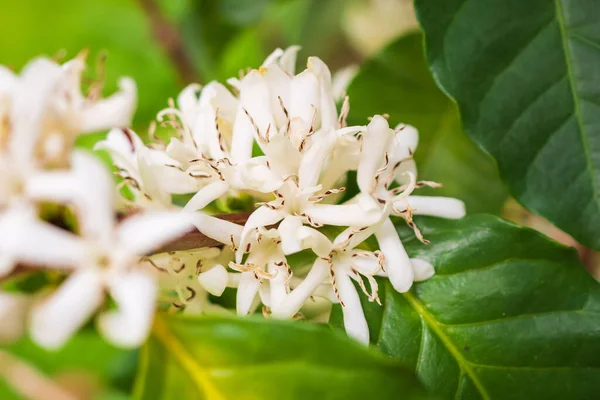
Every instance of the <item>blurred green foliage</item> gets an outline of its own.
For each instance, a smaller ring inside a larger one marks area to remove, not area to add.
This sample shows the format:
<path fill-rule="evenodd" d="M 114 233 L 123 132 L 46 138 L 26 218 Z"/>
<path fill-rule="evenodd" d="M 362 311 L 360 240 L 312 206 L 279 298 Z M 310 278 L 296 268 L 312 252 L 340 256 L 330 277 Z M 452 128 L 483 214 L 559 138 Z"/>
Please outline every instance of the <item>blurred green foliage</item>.
<path fill-rule="evenodd" d="M 128 397 L 137 365 L 137 351 L 122 350 L 112 346 L 105 341 L 91 329 L 86 329 L 74 337 L 59 351 L 47 351 L 40 348 L 28 339 L 24 339 L 16 343 L 3 347 L 3 349 L 32 364 L 39 370 L 69 387 L 68 382 L 76 381 L 78 387 L 83 387 L 97 399 L 114 400 Z M 7 385 L 4 381 L 0 379 L 0 398 L 4 400 L 21 399 Z"/>
<path fill-rule="evenodd" d="M 0 14 L 0 62 L 19 71 L 31 58 L 41 55 L 55 56 L 64 50 L 67 59 L 75 56 L 83 49 L 90 49 L 88 61 L 91 67 L 102 51 L 107 51 L 105 95 L 111 93 L 116 89 L 117 80 L 121 76 L 133 76 L 138 84 L 139 96 L 139 106 L 135 121 L 139 124 L 146 124 L 166 102 L 167 98 L 176 95 L 178 88 L 176 71 L 152 36 L 151 27 L 136 1 L 130 0 L 111 0 L 93 1 L 63 0 L 50 2 L 43 0 L 27 0 L 16 2 L 3 1 Z M 90 67 L 87 72 L 95 72 Z"/>

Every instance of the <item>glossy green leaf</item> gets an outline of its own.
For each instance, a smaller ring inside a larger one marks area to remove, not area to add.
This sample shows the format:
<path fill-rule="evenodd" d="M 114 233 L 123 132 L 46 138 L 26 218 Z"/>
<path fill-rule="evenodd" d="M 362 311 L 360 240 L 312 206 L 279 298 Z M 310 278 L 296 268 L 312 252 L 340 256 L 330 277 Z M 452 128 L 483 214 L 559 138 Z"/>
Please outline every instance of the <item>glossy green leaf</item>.
<path fill-rule="evenodd" d="M 390 123 L 395 125 L 401 122 L 413 125 L 420 131 L 420 144 L 415 156 L 419 169 L 419 179 L 434 180 L 444 184 L 444 188 L 432 190 L 421 190 L 420 194 L 457 197 L 465 201 L 469 212 L 480 212 L 499 213 L 506 197 L 505 189 L 499 179 L 496 167 L 492 159 L 475 145 L 463 132 L 455 104 L 438 89 L 425 62 L 421 34 L 414 33 L 400 39 L 390 45 L 374 59 L 365 64 L 348 89 L 351 107 L 350 116 L 352 123 L 364 124 L 367 117 L 377 114 L 390 114 Z"/>
<path fill-rule="evenodd" d="M 410 399 L 423 398 L 424 394 L 412 372 L 337 333 L 321 326 L 306 323 L 269 321 L 261 319 L 160 317 L 156 323 L 151 338 L 142 350 L 141 366 L 134 395 L 135 399 L 209 399 L 213 400 L 234 399 L 364 399 L 368 398 L 387 399 Z"/>
<path fill-rule="evenodd" d="M 411 366 L 425 386 L 444 399 L 594 399 L 600 390 L 600 284 L 590 277 L 578 260 L 576 251 L 558 244 L 530 229 L 518 227 L 492 216 L 478 215 L 455 221 L 432 219 L 421 219 L 417 221 L 431 245 L 423 245 L 403 227 L 400 232 L 409 255 L 427 260 L 436 267 L 436 275 L 427 281 L 416 284 L 409 293 L 399 294 L 387 283 L 381 282 L 382 307 L 365 301 L 372 341 L 382 352 Z M 332 317 L 332 324 L 340 326 L 339 308 Z"/>
<path fill-rule="evenodd" d="M 600 35 L 599 3 L 594 0 L 511 0 L 501 1 L 450 0 L 446 1 L 416 0 L 417 12 L 426 35 L 428 57 L 434 74 L 441 85 L 458 102 L 467 133 L 496 158 L 502 175 L 516 198 L 530 210 L 543 216 L 587 246 L 600 248 L 600 93 Z"/>

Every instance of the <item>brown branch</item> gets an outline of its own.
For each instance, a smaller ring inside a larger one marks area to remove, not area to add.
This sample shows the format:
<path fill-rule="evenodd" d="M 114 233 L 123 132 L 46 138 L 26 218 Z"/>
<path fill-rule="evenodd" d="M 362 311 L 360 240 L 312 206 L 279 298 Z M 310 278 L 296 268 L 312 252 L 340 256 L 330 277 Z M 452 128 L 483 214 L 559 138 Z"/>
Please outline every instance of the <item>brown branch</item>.
<path fill-rule="evenodd" d="M 162 13 L 158 4 L 153 0 L 138 0 L 141 7 L 149 19 L 154 38 L 167 54 L 175 68 L 181 81 L 186 84 L 198 81 L 197 73 L 191 60 L 186 53 L 184 44 L 181 36 L 176 26 L 171 23 Z"/>
<path fill-rule="evenodd" d="M 206 236 L 195 229 L 193 229 L 182 236 L 176 239 L 155 251 L 152 251 L 151 254 L 155 254 L 172 251 L 181 251 L 195 249 L 205 247 L 219 247 L 224 245 L 213 239 Z M 10 275 L 0 277 L 0 283 L 21 274 L 32 271 L 46 269 L 46 266 L 34 265 L 18 264 Z M 244 225 L 251 213 L 249 212 L 238 213 L 218 215 L 216 217 L 235 223 L 239 225 Z M 123 220 L 136 213 L 116 216 L 119 220 Z M 53 270 L 57 270 L 55 267 Z"/>

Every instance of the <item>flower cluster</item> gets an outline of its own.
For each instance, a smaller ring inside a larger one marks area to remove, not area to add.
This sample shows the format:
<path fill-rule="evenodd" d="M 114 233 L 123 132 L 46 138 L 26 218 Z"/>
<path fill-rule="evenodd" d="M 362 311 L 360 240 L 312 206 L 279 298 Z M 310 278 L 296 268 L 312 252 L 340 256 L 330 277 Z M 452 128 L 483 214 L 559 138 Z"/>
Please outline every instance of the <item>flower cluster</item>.
<path fill-rule="evenodd" d="M 195 313 L 221 311 L 219 306 L 208 301 L 208 295 L 220 296 L 227 287 L 237 288 L 236 307 L 238 315 L 248 315 L 262 304 L 264 315 L 275 318 L 293 318 L 299 316 L 302 308 L 318 297 L 342 304 L 346 331 L 358 340 L 368 342 L 368 329 L 355 284 L 373 301 L 379 302 L 376 276 L 386 276 L 399 293 L 409 290 L 413 282 L 433 276 L 433 266 L 422 260 L 410 260 L 389 217 L 393 215 L 403 218 L 424 241 L 412 219 L 413 215 L 422 214 L 457 219 L 464 215 L 464 205 L 457 199 L 411 195 L 414 190 L 423 186 L 437 186 L 434 182 L 418 181 L 413 155 L 418 145 L 418 130 L 405 124 L 391 129 L 385 117 L 376 114 L 366 126 L 347 126 L 349 99 L 344 97 L 339 109 L 329 69 L 319 58 L 309 57 L 305 71 L 295 74 L 297 47 L 274 51 L 259 68 L 227 81 L 232 90 L 217 82 L 188 86 L 170 106 L 158 114 L 159 123 L 172 128 L 169 140 L 155 140 L 147 146 L 131 130 L 113 130 L 97 147 L 110 152 L 122 178 L 131 193 L 130 206 L 149 210 L 174 208 L 173 195 L 189 195 L 182 209 L 200 232 L 222 244 L 221 248 L 189 253 L 163 254 L 145 261 L 165 276 L 162 296 L 173 308 Z M 247 197 L 256 201 L 244 226 L 211 215 L 219 210 L 226 211 L 234 204 L 247 204 Z M 349 171 L 356 171 L 357 194 L 343 198 Z M 362 244 L 372 235 L 376 238 L 379 249 L 371 251 Z"/>
<path fill-rule="evenodd" d="M 415 196 L 413 190 L 437 183 L 418 180 L 413 156 L 418 144 L 418 130 L 406 124 L 391 128 L 384 116 L 375 115 L 366 126 L 347 126 L 346 119 L 350 108 L 348 97 L 339 98 L 340 83 L 333 84 L 329 68 L 317 57 L 309 57 L 305 71 L 295 74 L 297 47 L 274 51 L 259 68 L 227 81 L 231 89 L 218 82 L 189 86 L 156 117 L 162 128 L 151 127 L 147 144 L 128 126 L 135 103 L 135 86 L 129 78 L 121 81 L 121 91 L 103 100 L 92 86 L 84 98 L 80 86 L 83 58 L 79 57 L 62 65 L 43 59 L 32 61 L 19 76 L 0 68 L 0 276 L 33 265 L 59 269 L 68 276 L 60 285 L 28 297 L 0 291 L 0 326 L 20 330 L 12 315 L 22 315 L 35 340 L 46 347 L 59 347 L 98 310 L 97 325 L 106 338 L 121 346 L 139 346 L 147 335 L 156 306 L 178 313 L 228 313 L 227 301 L 218 297 L 235 289 L 235 309 L 240 316 L 254 313 L 260 305 L 267 318 L 323 318 L 333 302 L 341 305 L 348 335 L 368 343 L 369 331 L 359 298 L 359 289 L 370 301 L 379 302 L 377 276 L 386 277 L 398 292 L 408 291 L 414 282 L 432 277 L 435 269 L 424 260 L 409 259 L 390 216 L 402 218 L 425 243 L 412 218 L 416 214 L 458 219 L 464 215 L 464 204 L 453 198 Z M 77 134 L 112 128 L 95 149 L 109 151 L 120 179 L 117 189 L 104 167 L 92 156 L 72 148 Z M 47 202 L 64 205 L 76 218 L 73 229 L 65 230 L 42 220 L 40 211 Z M 156 254 L 160 247 L 192 229 L 192 224 L 207 240 L 178 250 Z M 130 216 L 118 223 L 115 212 L 119 208 Z M 107 295 L 116 307 L 105 307 Z M 365 241 L 374 236 L 377 247 Z M 12 334 L 0 329 L 0 337 Z"/>

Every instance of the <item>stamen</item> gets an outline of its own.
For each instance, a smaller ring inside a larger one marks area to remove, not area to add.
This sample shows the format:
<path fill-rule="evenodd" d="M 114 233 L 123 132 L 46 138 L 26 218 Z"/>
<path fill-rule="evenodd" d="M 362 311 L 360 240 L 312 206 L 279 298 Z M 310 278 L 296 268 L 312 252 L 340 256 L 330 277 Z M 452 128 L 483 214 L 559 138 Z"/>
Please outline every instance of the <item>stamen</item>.
<path fill-rule="evenodd" d="M 235 252 L 237 251 L 237 247 L 235 243 L 234 236 L 232 235 L 230 235 L 231 249 L 234 253 Z"/>
<path fill-rule="evenodd" d="M 151 258 L 147 257 L 143 257 L 139 260 L 141 261 L 145 261 L 151 264 L 151 266 L 158 270 L 162 272 L 168 272 L 166 268 L 161 267 L 154 262 Z"/>
<path fill-rule="evenodd" d="M 186 288 L 190 293 L 190 295 L 186 298 L 186 302 L 188 302 L 192 300 L 196 297 L 196 291 L 190 287 L 188 286 L 186 286 Z"/>
<path fill-rule="evenodd" d="M 132 132 L 127 128 L 122 128 L 121 130 L 124 134 L 126 138 L 130 145 L 131 152 L 135 152 L 135 145 L 132 136 Z"/>
<path fill-rule="evenodd" d="M 344 100 L 340 111 L 340 115 L 338 120 L 338 124 L 340 128 L 343 128 L 347 126 L 347 124 L 346 120 L 350 109 L 349 96 L 345 95 Z"/>
<path fill-rule="evenodd" d="M 334 292 L 334 294 L 337 299 L 342 307 L 345 307 L 345 305 L 340 296 L 338 287 L 337 287 L 334 269 L 332 268 L 330 268 L 330 272 L 331 282 Z"/>

